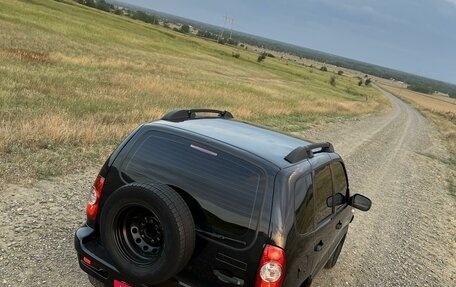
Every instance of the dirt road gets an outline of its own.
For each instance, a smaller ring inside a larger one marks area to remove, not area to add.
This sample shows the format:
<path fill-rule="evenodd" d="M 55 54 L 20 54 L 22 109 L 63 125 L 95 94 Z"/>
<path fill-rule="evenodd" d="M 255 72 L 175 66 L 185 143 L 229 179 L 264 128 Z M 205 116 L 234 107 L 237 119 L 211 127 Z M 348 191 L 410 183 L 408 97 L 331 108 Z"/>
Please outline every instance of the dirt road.
<path fill-rule="evenodd" d="M 362 120 L 348 124 L 330 126 L 316 135 L 314 139 L 333 141 L 336 149 L 345 159 L 351 181 L 351 192 L 369 195 L 373 202 L 373 208 L 367 213 L 357 212 L 338 263 L 334 269 L 321 272 L 314 282 L 314 286 L 456 286 L 456 200 L 448 194 L 445 178 L 448 174 L 446 151 L 434 127 L 415 110 L 400 100 L 385 92 L 393 104 L 392 111 L 386 115 Z"/>
<path fill-rule="evenodd" d="M 444 146 L 433 126 L 417 112 L 399 100 L 387 94 L 393 104 L 391 112 L 381 116 L 363 118 L 357 121 L 334 124 L 304 132 L 303 136 L 315 140 L 330 140 L 346 161 L 351 182 L 351 191 L 368 195 L 373 201 L 373 208 L 367 213 L 357 212 L 339 261 L 334 269 L 322 271 L 312 286 L 456 286 L 456 200 L 447 194 L 445 178 L 448 174 L 447 160 Z M 97 171 L 89 168 L 85 173 L 39 182 L 35 187 L 29 188 L 12 185 L 2 192 L 0 206 L 0 285 L 5 286 L 90 286 L 84 273 L 79 271 L 73 249 L 73 232 L 84 220 L 84 203 L 91 183 Z"/>

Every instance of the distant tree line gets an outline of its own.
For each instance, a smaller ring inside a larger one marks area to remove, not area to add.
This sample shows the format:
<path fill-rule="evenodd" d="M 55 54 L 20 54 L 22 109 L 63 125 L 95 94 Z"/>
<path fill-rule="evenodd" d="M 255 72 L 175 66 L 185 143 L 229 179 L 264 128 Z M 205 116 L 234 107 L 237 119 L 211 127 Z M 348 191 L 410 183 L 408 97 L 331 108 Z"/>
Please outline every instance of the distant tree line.
<path fill-rule="evenodd" d="M 198 30 L 197 35 L 197 36 L 209 39 L 216 40 L 218 39 L 218 35 L 214 33 L 208 31 Z"/>
<path fill-rule="evenodd" d="M 440 87 L 427 83 L 429 82 L 416 82 L 418 83 L 409 84 L 407 88 L 414 91 L 422 93 L 431 94 L 436 92 L 440 92 L 443 90 L 438 88 Z M 450 90 L 446 92 L 451 98 L 456 98 L 456 89 L 450 89 Z"/>
<path fill-rule="evenodd" d="M 74 0 L 77 2 L 83 5 L 102 10 L 108 12 L 113 12 L 116 8 L 113 6 L 115 5 L 110 4 L 103 0 Z"/>
<path fill-rule="evenodd" d="M 408 85 L 408 89 L 418 92 L 423 93 L 430 94 L 435 92 L 435 91 L 432 87 L 432 86 L 427 85 L 420 83 L 416 83 L 418 84 L 410 84 Z"/>
<path fill-rule="evenodd" d="M 126 15 L 136 20 L 139 20 L 147 23 L 154 24 L 158 24 L 158 19 L 153 15 L 140 11 L 129 11 L 129 14 Z"/>
<path fill-rule="evenodd" d="M 83 5 L 101 10 L 119 15 L 123 15 L 131 18 L 137 20 L 152 24 L 158 24 L 158 17 L 149 13 L 141 11 L 132 10 L 125 8 L 120 8 L 112 4 L 108 3 L 104 0 L 73 0 Z"/>

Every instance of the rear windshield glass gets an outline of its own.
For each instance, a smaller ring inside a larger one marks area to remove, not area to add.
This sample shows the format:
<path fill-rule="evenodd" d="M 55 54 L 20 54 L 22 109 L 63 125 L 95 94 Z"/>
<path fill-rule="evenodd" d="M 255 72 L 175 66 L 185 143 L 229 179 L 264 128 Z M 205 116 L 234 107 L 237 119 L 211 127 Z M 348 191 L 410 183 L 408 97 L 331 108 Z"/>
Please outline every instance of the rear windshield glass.
<path fill-rule="evenodd" d="M 261 169 L 249 162 L 240 159 L 232 155 L 184 138 L 160 132 L 151 132 L 144 138 L 127 161 L 125 169 L 132 180 L 141 182 L 152 180 L 179 187 L 192 195 L 199 203 L 204 210 L 206 226 L 202 226 L 205 230 L 224 234 L 243 235 L 250 229 L 256 229 L 260 200 L 261 191 L 263 186 Z"/>

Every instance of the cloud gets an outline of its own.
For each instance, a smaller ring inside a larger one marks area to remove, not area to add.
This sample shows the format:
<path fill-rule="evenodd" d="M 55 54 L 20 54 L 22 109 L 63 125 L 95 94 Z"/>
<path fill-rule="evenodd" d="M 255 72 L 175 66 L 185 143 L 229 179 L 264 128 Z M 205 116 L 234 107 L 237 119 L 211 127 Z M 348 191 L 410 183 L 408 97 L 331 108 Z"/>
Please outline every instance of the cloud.
<path fill-rule="evenodd" d="M 370 26 L 383 26 L 387 23 L 393 25 L 407 25 L 408 23 L 405 18 L 398 17 L 398 16 L 385 9 L 384 2 L 377 2 L 377 0 L 347 0 L 343 1 L 337 0 L 310 0 L 326 6 L 326 11 L 334 11 L 333 17 L 347 22 Z M 386 1 L 387 5 L 388 1 Z"/>
<path fill-rule="evenodd" d="M 445 0 L 445 1 L 450 3 L 456 5 L 456 0 Z"/>

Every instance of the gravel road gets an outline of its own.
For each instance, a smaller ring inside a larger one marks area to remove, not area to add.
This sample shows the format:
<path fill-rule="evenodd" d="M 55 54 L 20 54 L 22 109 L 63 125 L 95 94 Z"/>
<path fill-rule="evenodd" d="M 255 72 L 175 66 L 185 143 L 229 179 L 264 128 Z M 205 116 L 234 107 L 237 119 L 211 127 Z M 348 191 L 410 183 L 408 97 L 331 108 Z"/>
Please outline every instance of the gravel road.
<path fill-rule="evenodd" d="M 357 212 L 337 265 L 331 270 L 325 270 L 318 275 L 312 286 L 456 286 L 456 200 L 448 194 L 445 177 L 449 176 L 449 168 L 445 163 L 448 159 L 444 144 L 435 128 L 419 113 L 408 105 L 388 93 L 383 92 L 392 102 L 392 111 L 386 115 L 364 119 L 360 121 L 329 126 L 308 137 L 320 140 L 328 140 L 334 143 L 336 149 L 343 157 L 348 168 L 352 193 L 366 194 L 373 202 L 372 209 L 368 213 Z"/>
<path fill-rule="evenodd" d="M 445 179 L 449 173 L 444 145 L 434 127 L 412 108 L 385 92 L 393 104 L 392 110 L 384 115 L 318 127 L 302 134 L 305 138 L 316 140 L 328 140 L 334 143 L 336 149 L 345 159 L 351 181 L 351 192 L 367 194 L 373 201 L 373 208 L 367 213 L 357 212 L 337 266 L 330 270 L 323 270 L 315 280 L 313 286 L 456 286 L 456 200 L 448 194 Z M 0 213 L 0 286 L 90 286 L 84 273 L 78 268 L 73 247 L 73 232 L 85 220 L 84 207 L 89 188 L 96 174 L 97 169 L 89 169 L 83 173 L 39 182 L 34 187 L 9 186 L 1 193 Z"/>

